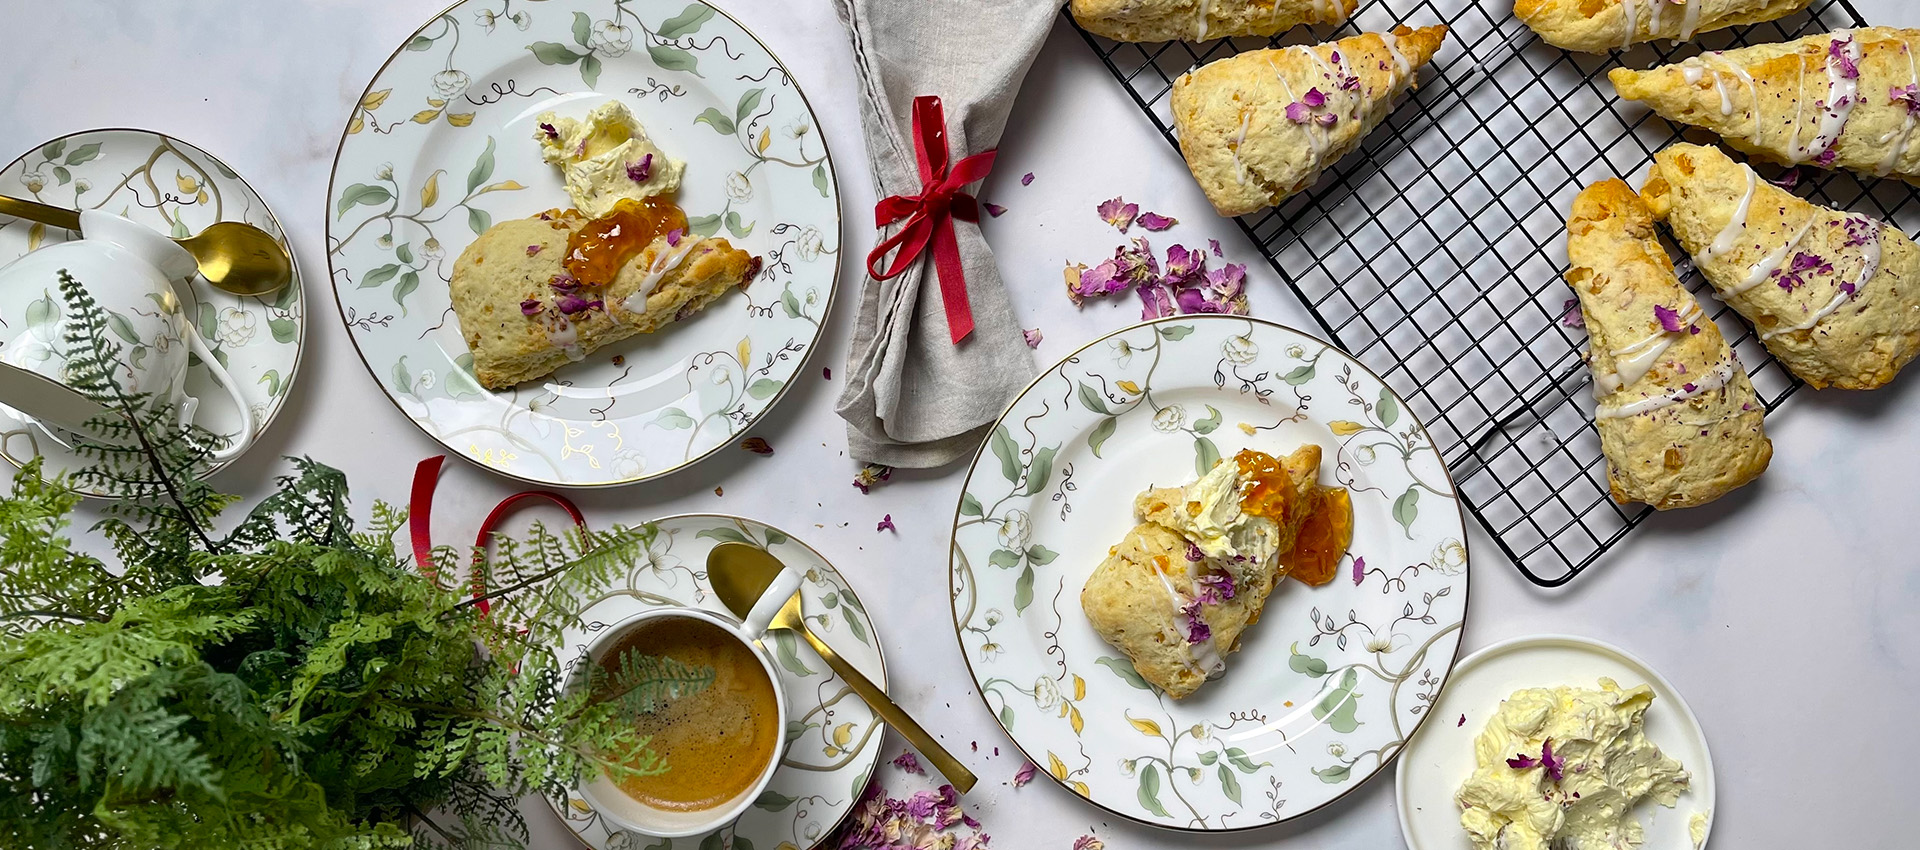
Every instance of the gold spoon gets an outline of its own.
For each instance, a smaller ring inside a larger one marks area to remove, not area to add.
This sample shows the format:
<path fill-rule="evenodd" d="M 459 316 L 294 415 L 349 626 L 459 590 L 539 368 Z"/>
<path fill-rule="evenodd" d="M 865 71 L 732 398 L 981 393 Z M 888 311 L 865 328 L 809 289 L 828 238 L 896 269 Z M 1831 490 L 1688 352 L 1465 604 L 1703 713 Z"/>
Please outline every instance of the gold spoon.
<path fill-rule="evenodd" d="M 194 256 L 201 274 L 214 287 L 233 294 L 245 296 L 265 296 L 285 288 L 292 280 L 291 256 L 270 234 L 256 226 L 242 222 L 216 222 L 195 235 L 175 241 Z M 0 196 L 0 214 L 36 221 L 55 227 L 78 231 L 80 227 L 79 212 L 9 196 Z"/>
<path fill-rule="evenodd" d="M 968 792 L 978 779 L 882 690 L 808 629 L 801 607 L 801 594 L 797 591 L 784 604 L 768 626 L 770 630 L 784 629 L 801 635 L 836 674 L 887 724 L 899 731 L 960 793 Z M 745 618 L 770 584 L 787 567 L 773 555 L 757 547 L 739 542 L 722 542 L 709 551 L 707 573 L 717 596 L 735 614 Z"/>

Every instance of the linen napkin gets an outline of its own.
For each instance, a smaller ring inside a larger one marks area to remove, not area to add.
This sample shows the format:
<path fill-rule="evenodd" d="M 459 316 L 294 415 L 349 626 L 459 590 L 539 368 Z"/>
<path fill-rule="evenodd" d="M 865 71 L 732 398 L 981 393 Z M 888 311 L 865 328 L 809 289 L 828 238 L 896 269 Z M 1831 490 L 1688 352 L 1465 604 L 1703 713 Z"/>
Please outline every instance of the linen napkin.
<path fill-rule="evenodd" d="M 848 385 L 837 402 L 837 412 L 847 421 L 850 449 L 856 460 L 920 469 L 946 464 L 976 449 L 986 428 L 1032 377 L 1036 368 L 990 251 L 976 224 L 955 219 L 954 223 L 975 329 L 958 345 L 951 340 L 930 252 L 905 273 L 888 280 L 865 279 L 847 365 Z M 833 0 L 852 41 L 867 148 L 878 196 L 915 195 L 922 190 L 911 133 L 911 109 L 916 96 L 938 96 L 944 107 L 952 162 L 997 146 L 1020 83 L 1059 9 L 1059 4 L 1029 0 Z M 865 211 L 854 211 L 851 245 L 870 246 L 885 234 L 863 234 Z"/>

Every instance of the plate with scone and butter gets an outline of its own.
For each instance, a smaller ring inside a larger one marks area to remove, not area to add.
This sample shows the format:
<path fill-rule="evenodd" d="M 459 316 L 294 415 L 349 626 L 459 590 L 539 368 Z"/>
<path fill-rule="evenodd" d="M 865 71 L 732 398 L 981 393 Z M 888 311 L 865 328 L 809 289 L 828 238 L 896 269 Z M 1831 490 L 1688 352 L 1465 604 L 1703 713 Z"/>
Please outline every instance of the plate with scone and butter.
<path fill-rule="evenodd" d="M 1156 826 L 1191 831 L 1238 831 L 1288 821 L 1335 801 L 1383 770 L 1426 718 L 1452 668 L 1466 611 L 1467 561 L 1460 507 L 1446 468 L 1421 423 L 1383 381 L 1342 352 L 1304 333 L 1241 315 L 1191 315 L 1146 322 L 1093 341 L 1043 373 L 1006 411 L 975 458 L 956 514 L 951 553 L 953 611 L 961 648 L 987 707 L 1030 760 L 1060 785 L 1117 815 Z"/>
<path fill-rule="evenodd" d="M 507 12 L 477 1 L 459 4 L 419 28 L 394 53 L 352 109 L 334 166 L 327 213 L 328 255 L 342 319 L 376 382 L 411 421 L 460 455 L 508 476 L 534 483 L 582 487 L 629 484 L 678 470 L 732 443 L 782 397 L 818 341 L 838 278 L 839 209 L 833 167 L 813 113 L 785 67 L 735 20 L 703 2 L 558 0 Z"/>

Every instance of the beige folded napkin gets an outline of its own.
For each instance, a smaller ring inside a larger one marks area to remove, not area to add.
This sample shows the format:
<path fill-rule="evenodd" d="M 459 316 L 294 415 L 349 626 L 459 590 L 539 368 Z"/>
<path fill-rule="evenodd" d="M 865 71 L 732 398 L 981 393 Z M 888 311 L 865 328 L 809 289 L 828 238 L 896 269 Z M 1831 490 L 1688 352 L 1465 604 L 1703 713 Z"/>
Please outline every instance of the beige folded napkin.
<path fill-rule="evenodd" d="M 915 469 L 943 465 L 970 453 L 981 442 L 982 432 L 1031 379 L 1036 369 L 990 250 L 975 223 L 954 220 L 975 330 L 957 345 L 950 337 L 930 250 L 907 272 L 888 280 L 865 279 L 847 367 L 848 383 L 836 410 L 847 421 L 851 454 L 859 460 Z M 1020 84 L 1060 5 L 1029 0 L 834 0 L 849 33 L 861 87 L 860 100 L 869 158 L 879 197 L 919 194 L 922 189 L 911 132 L 913 98 L 927 94 L 942 99 L 952 162 L 996 146 Z M 867 211 L 855 210 L 849 245 L 872 246 L 883 234 L 861 234 Z"/>

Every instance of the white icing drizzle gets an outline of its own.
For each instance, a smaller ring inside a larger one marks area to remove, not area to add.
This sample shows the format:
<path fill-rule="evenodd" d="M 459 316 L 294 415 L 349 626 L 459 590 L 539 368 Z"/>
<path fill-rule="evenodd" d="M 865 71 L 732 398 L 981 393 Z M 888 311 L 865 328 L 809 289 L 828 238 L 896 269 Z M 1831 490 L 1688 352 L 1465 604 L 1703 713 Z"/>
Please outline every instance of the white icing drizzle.
<path fill-rule="evenodd" d="M 1648 39 L 1650 40 L 1660 35 L 1663 24 L 1662 18 L 1665 7 L 1671 0 L 1650 0 L 1651 6 L 1648 17 Z"/>
<path fill-rule="evenodd" d="M 1758 96 L 1757 85 L 1754 79 L 1746 69 L 1726 59 L 1718 52 L 1712 52 L 1703 55 L 1717 57 L 1727 72 L 1741 79 L 1745 84 L 1749 94 L 1754 121 L 1752 139 L 1758 143 L 1763 132 L 1761 109 L 1762 103 Z M 1732 105 L 1730 95 L 1724 88 L 1720 91 L 1723 115 L 1731 115 Z M 1720 70 L 1714 69 L 1716 86 L 1721 87 Z"/>
<path fill-rule="evenodd" d="M 1313 153 L 1313 163 L 1312 168 L 1316 170 L 1321 167 L 1329 140 L 1322 135 L 1317 136 L 1315 132 L 1316 128 L 1311 121 L 1301 126 Z M 1288 81 L 1269 57 L 1269 64 L 1283 88 L 1289 104 L 1300 100 Z M 1307 50 L 1308 55 L 1312 55 L 1312 50 Z M 1320 128 L 1323 135 L 1325 130 Z"/>
<path fill-rule="evenodd" d="M 1211 4 L 1211 0 L 1197 0 L 1196 41 L 1205 40 L 1208 32 L 1208 18 Z"/>
<path fill-rule="evenodd" d="M 1682 72 L 1684 81 L 1690 85 L 1698 83 L 1702 77 L 1704 69 L 1698 65 L 1691 64 L 1694 60 L 1690 59 L 1682 63 Z"/>
<path fill-rule="evenodd" d="M 1186 634 L 1183 630 L 1177 637 L 1188 647 L 1192 660 L 1189 666 L 1192 670 L 1200 671 L 1210 678 L 1225 669 L 1224 660 L 1218 651 L 1211 636 L 1207 640 L 1196 643 L 1186 643 Z M 1185 616 L 1180 611 L 1190 602 L 1189 598 L 1176 591 L 1167 575 L 1155 568 L 1154 573 L 1167 592 L 1176 617 L 1175 626 L 1177 632 L 1185 625 L 1179 621 Z M 1188 566 L 1189 575 L 1191 579 L 1191 565 Z"/>
<path fill-rule="evenodd" d="M 1596 419 L 1623 418 L 1658 410 L 1697 396 L 1723 388 L 1732 378 L 1734 366 L 1730 361 L 1722 361 L 1715 369 L 1698 377 L 1695 381 L 1689 383 L 1691 391 L 1685 387 L 1618 405 L 1598 405 L 1595 413 Z"/>
<path fill-rule="evenodd" d="M 1397 36 L 1391 32 L 1384 31 L 1379 34 L 1385 46 L 1389 52 L 1399 75 L 1404 77 L 1410 74 L 1412 70 L 1411 63 L 1399 48 Z"/>
<path fill-rule="evenodd" d="M 1691 40 L 1698 26 L 1700 11 L 1706 0 L 1686 0 L 1683 16 L 1682 25 L 1678 38 L 1679 42 Z"/>
<path fill-rule="evenodd" d="M 1876 175 L 1883 177 L 1889 175 L 1895 168 L 1911 144 L 1916 123 L 1916 117 L 1913 110 L 1905 102 L 1895 100 L 1894 104 L 1895 108 L 1907 108 L 1900 130 L 1890 130 L 1877 142 L 1884 147 L 1898 139 L 1897 143 L 1891 145 L 1887 154 L 1876 168 Z M 1920 90 L 1920 67 L 1916 66 L 1911 43 L 1903 40 L 1902 46 L 1909 63 L 1911 84 Z"/>
<path fill-rule="evenodd" d="M 1757 174 L 1749 167 L 1742 165 L 1747 177 L 1747 188 L 1731 220 L 1716 236 L 1712 243 L 1697 254 L 1698 264 L 1703 265 L 1713 256 L 1733 249 L 1746 229 L 1751 205 L 1757 190 L 1758 181 Z"/>
<path fill-rule="evenodd" d="M 548 315 L 545 321 L 545 332 L 548 343 L 561 349 L 571 363 L 584 359 L 585 354 L 578 342 L 578 331 L 576 325 L 567 317 L 560 315 Z"/>
<path fill-rule="evenodd" d="M 1623 39 L 1621 45 L 1622 49 L 1630 48 L 1636 42 L 1637 30 L 1637 0 L 1622 0 L 1622 8 L 1625 22 Z M 1662 0 L 1654 0 L 1654 2 L 1662 2 Z"/>
<path fill-rule="evenodd" d="M 1667 331 L 1663 329 L 1647 337 L 1625 346 L 1611 350 L 1609 354 L 1614 358 L 1612 370 L 1595 378 L 1596 394 L 1607 394 L 1625 386 L 1630 386 L 1644 377 L 1666 352 L 1679 334 L 1686 333 L 1686 327 L 1701 317 L 1697 302 L 1689 302 L 1676 317 L 1682 327 L 1680 331 Z"/>
<path fill-rule="evenodd" d="M 1240 147 L 1243 146 L 1247 137 L 1252 110 L 1248 107 L 1243 105 L 1241 109 L 1242 115 L 1240 125 L 1231 153 L 1236 172 L 1237 182 L 1243 186 L 1246 182 L 1246 173 L 1240 155 Z"/>
<path fill-rule="evenodd" d="M 661 252 L 648 267 L 647 273 L 636 290 L 621 303 L 625 310 L 634 313 L 643 313 L 647 310 L 646 303 L 647 298 L 665 276 L 682 264 L 692 251 L 702 240 L 691 235 L 685 235 L 680 246 Z"/>
<path fill-rule="evenodd" d="M 1747 276 L 1738 285 L 1717 293 L 1722 296 L 1733 296 L 1749 290 L 1767 280 L 1785 261 L 1787 257 L 1800 243 L 1821 215 L 1815 211 L 1791 240 L 1763 257 L 1749 268 Z"/>
<path fill-rule="evenodd" d="M 1836 311 L 1848 300 L 1860 297 L 1864 293 L 1867 282 L 1877 275 L 1882 259 L 1882 249 L 1880 227 L 1878 223 L 1863 217 L 1853 216 L 1865 223 L 1869 235 L 1862 245 L 1862 267 L 1853 285 L 1853 291 L 1851 295 L 1844 289 L 1838 291 L 1829 302 L 1796 325 L 1774 328 L 1759 335 L 1763 341 L 1782 334 L 1811 329 Z"/>
<path fill-rule="evenodd" d="M 1855 65 L 1856 73 L 1853 78 L 1844 77 L 1840 58 L 1833 56 L 1830 51 L 1825 63 L 1825 70 L 1828 77 L 1828 89 L 1817 135 L 1813 139 L 1804 153 L 1810 157 L 1818 157 L 1834 147 L 1859 99 L 1857 67 L 1862 55 L 1861 45 L 1849 30 L 1837 33 L 1833 43 L 1843 45 L 1842 51 L 1847 61 Z"/>

